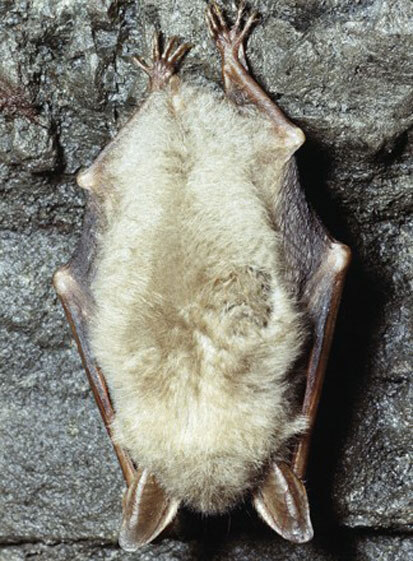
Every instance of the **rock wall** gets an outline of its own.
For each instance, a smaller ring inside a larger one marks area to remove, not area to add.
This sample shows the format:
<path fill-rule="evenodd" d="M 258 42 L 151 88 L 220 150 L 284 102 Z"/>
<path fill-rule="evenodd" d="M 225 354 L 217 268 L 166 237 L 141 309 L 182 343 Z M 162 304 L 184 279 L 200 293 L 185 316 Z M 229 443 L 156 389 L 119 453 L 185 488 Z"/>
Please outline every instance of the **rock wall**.
<path fill-rule="evenodd" d="M 310 545 L 290 546 L 265 529 L 251 512 L 242 512 L 217 520 L 201 520 L 185 512 L 178 533 L 129 556 L 116 547 L 123 482 L 115 458 L 96 409 L 63 313 L 50 284 L 53 271 L 70 257 L 79 236 L 85 201 L 73 178 L 80 167 L 89 165 L 145 95 L 146 77 L 130 63 L 131 54 L 145 53 L 154 26 L 194 43 L 181 73 L 220 82 L 219 58 L 204 26 L 204 0 L 2 0 L 0 7 L 0 305 L 0 561 L 18 561 L 29 558 L 49 560 L 239 560 L 407 560 L 412 550 L 408 535 L 413 518 L 409 514 L 409 386 L 409 284 L 412 278 L 411 241 L 411 206 L 409 132 L 412 99 L 411 28 L 412 4 L 407 0 L 258 0 L 249 2 L 261 13 L 261 24 L 255 28 L 248 45 L 249 62 L 256 77 L 289 116 L 306 131 L 307 141 L 297 158 L 308 197 L 334 236 L 352 246 L 354 257 L 344 295 L 316 432 L 308 478 L 316 536 Z"/>

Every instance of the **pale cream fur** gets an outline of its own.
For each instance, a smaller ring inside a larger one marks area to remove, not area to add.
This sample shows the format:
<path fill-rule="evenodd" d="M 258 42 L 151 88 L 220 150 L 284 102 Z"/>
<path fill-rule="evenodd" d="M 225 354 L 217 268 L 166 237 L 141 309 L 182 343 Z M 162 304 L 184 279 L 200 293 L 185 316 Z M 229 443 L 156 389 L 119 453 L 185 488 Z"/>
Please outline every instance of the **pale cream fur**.
<path fill-rule="evenodd" d="M 97 267 L 93 290 L 96 306 L 91 333 L 93 350 L 109 384 L 116 411 L 114 436 L 139 465 L 151 471 L 170 495 L 203 512 L 219 512 L 233 505 L 254 483 L 269 459 L 275 456 L 287 440 L 303 428 L 303 420 L 292 412 L 285 394 L 285 379 L 300 351 L 303 337 L 303 321 L 282 279 L 282 259 L 269 208 L 274 206 L 284 167 L 291 154 L 279 143 L 270 122 L 254 110 L 240 111 L 217 93 L 176 82 L 164 92 L 154 93 L 84 175 L 104 204 Z"/>

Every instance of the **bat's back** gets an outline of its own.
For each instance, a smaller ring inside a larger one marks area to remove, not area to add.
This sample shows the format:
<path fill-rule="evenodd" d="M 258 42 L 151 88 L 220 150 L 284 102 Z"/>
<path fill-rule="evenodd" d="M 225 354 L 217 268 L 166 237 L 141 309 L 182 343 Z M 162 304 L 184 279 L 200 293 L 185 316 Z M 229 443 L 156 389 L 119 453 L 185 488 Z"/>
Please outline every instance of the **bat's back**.
<path fill-rule="evenodd" d="M 96 304 L 92 330 L 92 346 L 109 384 L 116 411 L 115 436 L 137 463 L 153 472 L 167 491 L 206 513 L 225 509 L 254 484 L 257 474 L 282 443 L 303 426 L 291 413 L 282 382 L 298 355 L 303 336 L 302 321 L 283 279 L 283 264 L 268 207 L 276 197 L 286 161 L 269 122 L 255 112 L 241 112 L 213 93 L 174 84 L 174 88 L 152 95 L 90 169 L 99 176 L 104 204 L 95 279 L 92 287 Z"/>

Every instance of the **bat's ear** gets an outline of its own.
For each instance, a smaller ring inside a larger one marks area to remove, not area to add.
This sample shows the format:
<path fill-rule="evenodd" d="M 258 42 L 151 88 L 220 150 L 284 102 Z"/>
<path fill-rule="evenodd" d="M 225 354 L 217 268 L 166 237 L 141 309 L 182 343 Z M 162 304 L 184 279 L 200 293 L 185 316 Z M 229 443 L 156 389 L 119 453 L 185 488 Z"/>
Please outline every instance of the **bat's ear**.
<path fill-rule="evenodd" d="M 133 481 L 125 493 L 123 508 L 123 518 L 119 538 L 119 545 L 126 551 L 135 551 L 140 547 L 150 542 L 163 531 L 174 518 L 178 509 L 179 501 L 169 498 L 157 482 L 154 476 L 146 470 L 138 470 Z"/>
<path fill-rule="evenodd" d="M 311 524 L 307 494 L 303 484 L 286 463 L 280 462 L 272 464 L 266 479 L 254 495 L 253 502 L 257 511 L 263 519 L 270 527 L 284 538 L 294 543 L 304 543 L 311 540 L 313 536 L 313 529 Z"/>

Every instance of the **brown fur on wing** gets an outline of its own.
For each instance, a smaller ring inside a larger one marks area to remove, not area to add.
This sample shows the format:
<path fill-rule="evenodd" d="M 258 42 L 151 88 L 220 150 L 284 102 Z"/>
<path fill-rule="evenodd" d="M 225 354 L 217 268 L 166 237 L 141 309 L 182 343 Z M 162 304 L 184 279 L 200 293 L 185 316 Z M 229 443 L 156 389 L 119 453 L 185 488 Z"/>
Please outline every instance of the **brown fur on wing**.
<path fill-rule="evenodd" d="M 98 194 L 106 191 L 95 278 L 92 287 L 96 305 L 91 330 L 92 347 L 108 381 L 116 412 L 113 429 L 116 441 L 129 452 L 137 464 L 153 473 L 169 495 L 203 512 L 219 512 L 228 508 L 255 484 L 258 475 L 289 438 L 304 428 L 303 418 L 293 414 L 285 394 L 284 381 L 300 351 L 304 334 L 303 320 L 284 281 L 283 264 L 278 239 L 267 210 L 273 202 L 290 158 L 267 120 L 257 112 L 238 110 L 216 93 L 174 83 L 174 87 L 150 95 L 145 105 L 85 174 Z"/>

